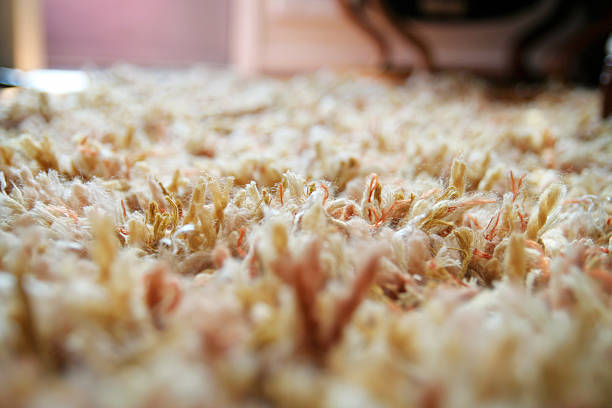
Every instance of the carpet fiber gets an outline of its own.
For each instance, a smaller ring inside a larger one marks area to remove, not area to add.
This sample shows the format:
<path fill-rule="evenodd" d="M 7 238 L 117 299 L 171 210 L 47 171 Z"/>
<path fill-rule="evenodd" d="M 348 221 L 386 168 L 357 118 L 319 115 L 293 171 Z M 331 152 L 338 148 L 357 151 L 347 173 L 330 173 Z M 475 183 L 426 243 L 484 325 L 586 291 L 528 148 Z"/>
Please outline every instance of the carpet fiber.
<path fill-rule="evenodd" d="M 612 405 L 612 122 L 599 119 L 600 95 L 594 91 L 553 86 L 537 93 L 508 95 L 469 76 L 416 74 L 400 84 L 358 74 L 324 72 L 287 79 L 241 78 L 228 72 L 201 69 L 155 72 L 125 66 L 92 74 L 92 86 L 80 95 L 46 95 L 24 90 L 0 95 L 0 406 L 57 407 L 604 407 Z"/>

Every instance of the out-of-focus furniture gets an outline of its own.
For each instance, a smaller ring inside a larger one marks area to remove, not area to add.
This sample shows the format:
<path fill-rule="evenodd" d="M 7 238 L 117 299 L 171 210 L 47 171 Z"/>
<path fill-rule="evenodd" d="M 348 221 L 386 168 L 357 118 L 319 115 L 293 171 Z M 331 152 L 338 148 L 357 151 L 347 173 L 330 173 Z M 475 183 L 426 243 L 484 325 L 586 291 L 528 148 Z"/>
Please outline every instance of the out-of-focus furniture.
<path fill-rule="evenodd" d="M 43 19 L 42 6 L 40 0 L 0 0 L 0 66 L 11 67 L 27 70 L 41 68 L 46 65 L 46 60 Z"/>
<path fill-rule="evenodd" d="M 363 67 L 396 68 L 401 72 L 414 67 L 433 69 L 462 69 L 504 79 L 530 79 L 539 80 L 552 77 L 595 85 L 601 68 L 605 37 L 612 29 L 612 3 L 595 0 L 574 1 L 569 0 L 262 0 L 234 0 L 232 20 L 232 61 L 244 72 L 288 73 L 324 67 Z"/>
<path fill-rule="evenodd" d="M 384 39 L 387 54 L 383 60 L 380 45 L 373 41 L 370 34 L 356 23 L 356 18 L 346 9 L 364 2 L 363 0 L 233 0 L 231 30 L 232 60 L 240 70 L 247 72 L 258 72 L 287 73 L 323 67 L 379 67 L 383 61 L 388 65 L 412 67 L 426 67 L 434 62 L 437 67 L 448 68 L 463 68 L 490 74 L 504 75 L 508 69 L 514 37 L 548 12 L 555 0 L 545 0 L 510 19 L 470 24 L 450 24 L 416 21 L 410 27 L 428 48 L 428 54 L 424 56 L 422 48 L 406 42 L 403 34 L 389 22 L 380 8 L 370 7 L 364 10 L 364 16 L 372 24 Z"/>

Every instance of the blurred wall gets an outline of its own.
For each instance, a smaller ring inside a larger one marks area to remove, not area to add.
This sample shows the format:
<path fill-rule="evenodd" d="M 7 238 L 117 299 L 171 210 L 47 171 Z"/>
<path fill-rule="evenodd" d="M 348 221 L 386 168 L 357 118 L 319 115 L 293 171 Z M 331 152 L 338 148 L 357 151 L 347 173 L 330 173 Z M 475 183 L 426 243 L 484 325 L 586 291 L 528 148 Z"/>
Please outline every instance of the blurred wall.
<path fill-rule="evenodd" d="M 105 65 L 118 61 L 149 65 L 180 65 L 198 62 L 225 64 L 228 59 L 228 38 L 229 2 L 225 0 L 43 0 L 48 62 L 51 67 L 77 67 L 90 63 Z"/>

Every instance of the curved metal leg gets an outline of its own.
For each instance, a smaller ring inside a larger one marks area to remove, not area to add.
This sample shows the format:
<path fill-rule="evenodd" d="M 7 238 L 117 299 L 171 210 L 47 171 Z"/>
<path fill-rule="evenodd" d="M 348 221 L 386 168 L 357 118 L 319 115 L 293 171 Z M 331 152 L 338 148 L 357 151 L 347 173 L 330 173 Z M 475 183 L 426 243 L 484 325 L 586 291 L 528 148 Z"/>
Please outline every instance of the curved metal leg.
<path fill-rule="evenodd" d="M 385 17 L 399 34 L 412 45 L 416 48 L 420 55 L 425 68 L 430 71 L 434 69 L 434 64 L 431 52 L 423 40 L 410 30 L 405 21 L 401 21 L 397 17 L 389 8 L 385 6 L 384 2 L 380 0 L 376 0 Z"/>
<path fill-rule="evenodd" d="M 513 47 L 511 59 L 513 76 L 518 79 L 528 79 L 530 75 L 528 69 L 525 64 L 525 55 L 531 46 L 559 26 L 572 12 L 573 5 L 571 0 L 560 0 L 551 13 L 542 20 L 536 25 L 519 37 Z"/>
<path fill-rule="evenodd" d="M 384 37 L 381 33 L 370 20 L 365 12 L 365 8 L 368 0 L 338 0 L 338 2 L 347 17 L 353 21 L 363 32 L 367 34 L 376 45 L 380 60 L 380 65 L 385 71 L 390 69 L 392 65 L 391 58 L 390 48 Z"/>

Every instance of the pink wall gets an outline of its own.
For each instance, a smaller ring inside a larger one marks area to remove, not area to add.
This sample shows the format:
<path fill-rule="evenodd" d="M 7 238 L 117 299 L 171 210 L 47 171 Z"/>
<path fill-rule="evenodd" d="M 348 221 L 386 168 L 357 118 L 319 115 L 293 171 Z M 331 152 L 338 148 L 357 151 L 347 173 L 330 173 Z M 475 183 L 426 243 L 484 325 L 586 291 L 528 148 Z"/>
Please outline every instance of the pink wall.
<path fill-rule="evenodd" d="M 51 67 L 79 66 L 89 63 L 105 65 L 113 62 L 120 61 L 151 65 L 178 65 L 198 62 L 215 63 L 228 63 L 228 32 L 229 8 L 227 0 L 42 0 L 44 7 L 48 60 Z"/>

